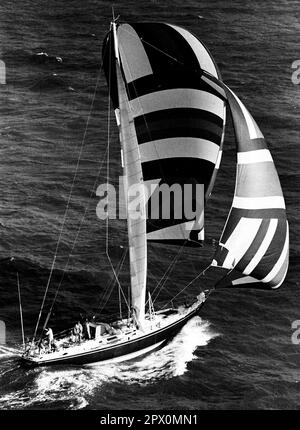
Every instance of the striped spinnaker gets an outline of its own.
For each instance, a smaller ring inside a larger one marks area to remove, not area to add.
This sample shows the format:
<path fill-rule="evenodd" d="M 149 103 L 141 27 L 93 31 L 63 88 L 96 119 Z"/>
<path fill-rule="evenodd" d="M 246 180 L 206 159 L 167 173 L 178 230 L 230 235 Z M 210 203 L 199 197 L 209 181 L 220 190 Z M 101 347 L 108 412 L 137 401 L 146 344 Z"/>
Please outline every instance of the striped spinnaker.
<path fill-rule="evenodd" d="M 264 137 L 255 121 L 245 106 L 231 89 L 221 82 L 209 76 L 204 73 L 203 79 L 210 83 L 222 93 L 226 93 L 232 115 L 236 139 L 237 161 L 236 184 L 232 205 L 216 251 L 212 265 L 229 270 L 223 279 L 217 283 L 216 287 L 237 286 L 277 288 L 283 283 L 288 269 L 289 247 L 289 232 L 284 199 L 278 175 L 270 152 L 267 147 Z"/>
<path fill-rule="evenodd" d="M 203 44 L 191 33 L 180 27 L 163 23 L 118 24 L 117 34 L 121 68 L 140 151 L 144 184 L 148 187 L 148 195 L 163 184 L 167 184 L 171 187 L 175 184 L 204 184 L 201 195 L 195 191 L 192 197 L 192 201 L 207 199 L 211 193 L 215 177 L 220 161 L 224 134 L 225 118 L 225 97 L 200 78 L 202 68 L 216 78 L 220 78 L 220 74 L 210 54 Z M 197 244 L 203 239 L 204 218 L 203 213 L 196 219 L 187 219 L 183 214 L 182 218 L 175 217 L 175 211 L 172 207 L 169 219 L 153 219 L 149 209 L 153 210 L 153 201 L 150 197 L 148 204 L 147 240 L 163 242 Z M 104 44 L 104 67 L 107 75 L 114 67 L 110 62 L 111 35 L 109 33 Z M 111 75 L 110 91 L 116 113 L 118 117 L 119 101 L 114 71 Z"/>

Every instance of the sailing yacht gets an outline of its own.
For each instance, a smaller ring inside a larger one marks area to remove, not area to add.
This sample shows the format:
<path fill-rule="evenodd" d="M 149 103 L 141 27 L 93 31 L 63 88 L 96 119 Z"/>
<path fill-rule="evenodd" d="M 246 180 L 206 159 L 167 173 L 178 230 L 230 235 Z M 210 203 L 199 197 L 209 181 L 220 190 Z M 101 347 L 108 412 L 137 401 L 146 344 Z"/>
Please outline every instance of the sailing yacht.
<path fill-rule="evenodd" d="M 21 361 L 30 366 L 65 364 L 91 365 L 95 363 L 129 360 L 164 346 L 192 318 L 197 315 L 211 292 L 217 288 L 238 287 L 276 289 L 284 282 L 288 267 L 289 234 L 284 200 L 277 172 L 263 135 L 250 113 L 235 93 L 223 83 L 219 70 L 209 51 L 197 37 L 187 30 L 176 25 L 149 22 L 123 23 L 113 20 L 103 44 L 103 65 L 119 131 L 121 151 L 121 162 L 125 179 L 125 187 L 130 269 L 130 294 L 128 298 L 132 311 L 130 317 L 118 320 L 111 326 L 100 321 L 89 322 L 89 337 L 79 342 L 72 340 L 71 332 L 56 338 L 55 349 L 40 350 L 41 339 L 36 340 L 36 332 Z M 208 202 L 221 161 L 225 129 L 226 111 L 229 107 L 232 117 L 236 140 L 236 184 L 231 208 L 213 257 L 207 269 L 196 277 L 212 272 L 217 280 L 214 285 L 199 293 L 191 305 L 155 309 L 149 295 L 147 310 L 147 248 L 150 243 L 160 243 L 175 247 L 192 246 L 198 247 L 200 257 L 204 236 L 204 207 Z M 152 191 L 164 184 L 168 185 L 203 184 L 191 197 L 192 202 L 203 202 L 201 212 L 188 219 L 184 213 L 179 220 L 172 207 L 169 219 L 148 217 Z M 128 189 L 136 185 L 140 185 L 140 217 L 132 216 Z M 44 326 L 48 324 L 49 314 Z"/>

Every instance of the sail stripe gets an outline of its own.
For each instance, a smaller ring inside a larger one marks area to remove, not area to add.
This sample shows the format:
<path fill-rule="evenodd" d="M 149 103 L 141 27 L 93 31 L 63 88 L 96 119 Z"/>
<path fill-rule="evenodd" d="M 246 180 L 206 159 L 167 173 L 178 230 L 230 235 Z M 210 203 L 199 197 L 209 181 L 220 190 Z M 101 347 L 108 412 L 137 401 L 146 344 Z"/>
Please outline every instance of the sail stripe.
<path fill-rule="evenodd" d="M 253 241 L 241 260 L 239 262 L 237 265 L 239 272 L 244 272 L 245 268 L 254 256 L 259 248 L 261 243 L 265 236 L 267 232 L 270 222 L 270 220 L 263 219 L 255 237 Z"/>
<path fill-rule="evenodd" d="M 159 178 L 173 178 L 177 176 L 177 182 L 183 180 L 179 178 L 186 178 L 190 183 L 193 178 L 197 178 L 197 182 L 201 184 L 202 183 L 207 187 L 209 179 L 214 171 L 214 164 L 205 160 L 188 157 L 178 157 L 176 158 L 172 158 L 152 161 L 143 163 L 143 174 L 144 180 L 149 180 Z"/>
<path fill-rule="evenodd" d="M 219 145 L 222 135 L 223 130 L 222 129 L 223 122 L 220 118 L 209 112 L 196 109 L 185 109 L 175 108 L 154 112 L 134 118 L 134 121 L 138 138 L 139 144 L 153 140 L 157 140 L 172 137 L 197 137 L 210 140 Z"/>
<path fill-rule="evenodd" d="M 278 222 L 276 230 L 272 240 L 267 250 L 263 256 L 260 262 L 254 269 L 251 274 L 253 276 L 257 278 L 262 279 L 267 276 L 269 272 L 274 265 L 282 250 L 283 249 L 286 237 L 286 233 L 287 225 L 286 220 L 280 219 Z"/>
<path fill-rule="evenodd" d="M 285 204 L 283 196 L 275 196 L 253 197 L 241 197 L 235 196 L 233 200 L 233 207 L 241 209 L 261 209 L 280 208 L 285 209 Z"/>
<path fill-rule="evenodd" d="M 285 209 L 280 208 L 262 209 L 244 209 L 236 208 L 232 207 L 231 211 L 232 219 L 228 221 L 228 227 L 229 225 L 231 230 L 232 226 L 236 221 L 236 219 L 238 219 L 243 216 L 249 218 L 276 218 L 281 219 L 279 218 L 285 219 Z"/>
<path fill-rule="evenodd" d="M 224 92 L 220 91 L 218 87 L 213 87 L 200 78 L 200 73 L 192 70 L 189 73 L 188 78 L 186 70 L 172 70 L 166 69 L 152 75 L 148 75 L 127 83 L 128 98 L 131 100 L 141 96 L 159 91 L 178 88 L 182 88 L 197 90 L 201 90 L 214 95 L 223 101 L 227 101 Z"/>
<path fill-rule="evenodd" d="M 275 285 L 271 285 L 272 290 L 273 289 L 276 289 L 280 287 L 284 281 L 287 274 L 289 263 L 289 253 L 287 253 L 286 259 L 282 268 L 278 274 L 279 281 Z"/>
<path fill-rule="evenodd" d="M 173 108 L 196 108 L 211 112 L 221 118 L 223 117 L 223 102 L 216 96 L 200 90 L 185 89 L 177 88 L 179 89 L 164 90 L 142 96 L 136 99 L 131 100 L 130 104 L 134 117 L 147 114 L 151 112 Z"/>
<path fill-rule="evenodd" d="M 246 145 L 246 137 L 244 141 L 244 146 L 239 148 L 239 151 L 240 153 L 245 152 L 251 152 L 255 150 L 267 149 L 266 148 L 266 144 L 264 138 L 250 139 L 248 135 L 248 141 L 250 146 L 251 143 L 251 147 Z"/>
<path fill-rule="evenodd" d="M 276 173 L 276 170 L 273 162 L 263 162 L 265 163 L 245 164 L 237 164 L 237 176 L 244 179 L 237 183 L 236 190 L 236 195 L 239 197 L 261 197 L 282 196 L 282 194 L 278 177 Z M 267 179 L 271 177 L 275 178 L 271 182 Z"/>
<path fill-rule="evenodd" d="M 153 73 L 151 65 L 142 43 L 138 35 L 132 26 L 128 24 L 124 24 L 119 27 L 117 32 L 119 41 L 119 47 L 123 69 L 127 83 L 135 80 L 142 77 Z"/>
<path fill-rule="evenodd" d="M 253 241 L 257 233 L 262 221 L 261 219 L 253 219 L 241 218 L 233 231 L 231 235 L 225 243 L 220 243 L 220 245 L 226 247 L 229 251 L 222 265 L 223 267 L 230 268 L 236 266 L 248 249 Z"/>
<path fill-rule="evenodd" d="M 268 229 L 263 240 L 261 241 L 260 246 L 256 253 L 249 263 L 243 271 L 244 274 L 249 275 L 259 263 L 263 256 L 267 250 L 274 236 L 277 227 L 278 221 L 277 219 L 271 219 L 268 226 Z"/>
<path fill-rule="evenodd" d="M 286 256 L 282 265 L 280 269 L 277 273 L 275 277 L 272 280 L 272 284 L 279 285 L 277 284 L 284 280 L 282 279 L 285 277 L 287 270 L 289 256 L 289 252 L 287 250 Z"/>
<path fill-rule="evenodd" d="M 162 159 L 174 157 L 176 158 L 181 157 L 191 157 L 200 158 L 215 163 L 218 157 L 219 147 L 214 143 L 204 139 L 199 139 L 187 137 L 183 138 L 172 138 L 160 140 L 155 140 L 151 142 L 144 143 L 139 146 L 142 163 L 152 161 L 158 158 Z M 187 148 L 189 148 L 188 154 L 187 152 Z"/>
<path fill-rule="evenodd" d="M 205 70 L 210 73 L 216 77 L 218 77 L 218 74 L 216 66 L 213 60 L 209 54 L 207 49 L 203 45 L 195 36 L 186 30 L 180 27 L 174 25 L 168 24 L 171 27 L 177 31 L 187 42 L 191 47 L 196 55 L 201 69 Z"/>
<path fill-rule="evenodd" d="M 281 268 L 285 261 L 288 253 L 289 240 L 288 229 L 288 223 L 287 225 L 286 232 L 286 236 L 284 246 L 281 254 L 278 260 L 271 270 L 267 276 L 262 279 L 262 282 L 270 282 L 277 274 Z"/>
<path fill-rule="evenodd" d="M 252 151 L 244 152 L 238 152 L 237 155 L 237 161 L 239 165 L 242 164 L 252 164 L 264 162 L 273 162 L 273 160 L 269 150 L 265 149 L 261 149 Z"/>
<path fill-rule="evenodd" d="M 238 285 L 255 283 L 259 282 L 255 278 L 248 276 L 240 278 L 231 281 L 233 285 Z"/>
<path fill-rule="evenodd" d="M 189 127 L 186 125 L 180 126 L 180 124 L 174 125 L 170 127 L 166 127 L 167 123 L 161 123 L 161 127 L 159 127 L 159 123 L 154 126 L 150 133 L 146 126 L 144 134 L 139 134 L 138 144 L 148 143 L 149 141 L 153 141 L 166 139 L 173 138 L 197 138 L 208 141 L 212 142 L 217 145 L 221 144 L 220 143 L 220 136 L 212 132 L 207 129 L 200 128 L 201 125 L 199 120 L 199 124 L 196 123 L 194 127 Z M 174 120 L 170 121 L 174 124 Z"/>

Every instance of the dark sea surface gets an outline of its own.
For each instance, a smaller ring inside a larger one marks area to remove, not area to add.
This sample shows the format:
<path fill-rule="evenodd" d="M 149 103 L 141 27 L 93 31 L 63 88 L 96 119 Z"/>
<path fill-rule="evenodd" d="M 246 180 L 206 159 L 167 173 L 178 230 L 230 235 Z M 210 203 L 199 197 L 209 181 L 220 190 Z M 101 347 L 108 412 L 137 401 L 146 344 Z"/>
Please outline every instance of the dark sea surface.
<path fill-rule="evenodd" d="M 137 20 L 164 21 L 180 25 L 195 33 L 209 48 L 219 66 L 223 79 L 242 99 L 262 129 L 276 164 L 286 200 L 291 239 L 289 272 L 283 286 L 277 291 L 219 291 L 211 295 L 200 316 L 191 320 L 167 347 L 138 361 L 90 368 L 70 367 L 24 370 L 13 355 L 0 354 L 0 408 L 5 409 L 220 409 L 300 409 L 300 346 L 292 343 L 292 322 L 300 318 L 299 260 L 300 252 L 299 194 L 300 188 L 299 126 L 300 104 L 300 86 L 292 83 L 292 63 L 300 58 L 300 13 L 298 0 L 237 0 L 226 2 L 219 0 L 191 1 L 165 0 L 116 2 L 114 8 L 124 21 Z M 73 325 L 80 314 L 99 315 L 104 319 L 118 311 L 116 287 L 108 303 L 102 308 L 108 296 L 103 294 L 114 278 L 105 251 L 106 224 L 96 218 L 97 186 L 106 181 L 106 162 L 108 107 L 107 85 L 101 70 L 101 48 L 111 17 L 111 2 L 96 0 L 45 1 L 37 0 L 7 0 L 0 3 L 0 59 L 5 62 L 7 85 L 0 85 L 0 194 L 0 259 L 0 318 L 6 322 L 8 347 L 21 350 L 21 337 L 16 273 L 19 272 L 26 337 L 33 334 L 59 237 L 59 247 L 45 308 L 48 309 L 58 285 L 63 281 L 50 324 L 57 331 Z M 234 142 L 229 122 L 221 168 L 206 215 L 206 231 L 208 242 L 219 238 L 232 200 L 235 177 Z M 199 250 L 186 250 L 180 256 L 156 303 L 165 304 L 208 264 L 214 250 L 210 245 Z M 178 249 L 154 244 L 149 251 L 149 286 L 153 290 L 176 255 Z M 127 245 L 125 221 L 119 220 L 109 223 L 109 253 L 116 268 Z M 113 122 L 110 133 L 110 182 L 115 183 L 120 173 L 120 153 L 116 127 Z M 195 282 L 187 292 L 188 298 L 207 286 L 203 277 L 201 282 Z M 128 286 L 128 263 L 119 275 L 124 289 Z M 73 190 L 66 218 L 65 209 L 72 186 Z M 74 178 L 79 153 L 80 161 Z"/>

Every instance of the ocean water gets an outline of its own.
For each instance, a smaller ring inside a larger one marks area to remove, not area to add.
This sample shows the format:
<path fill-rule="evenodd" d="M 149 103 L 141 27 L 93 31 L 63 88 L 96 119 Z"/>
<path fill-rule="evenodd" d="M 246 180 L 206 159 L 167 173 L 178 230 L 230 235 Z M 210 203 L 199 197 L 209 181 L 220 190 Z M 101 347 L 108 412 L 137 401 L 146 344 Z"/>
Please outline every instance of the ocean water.
<path fill-rule="evenodd" d="M 0 409 L 7 409 L 241 409 L 300 409 L 300 346 L 292 343 L 292 323 L 300 318 L 299 266 L 300 244 L 299 210 L 300 172 L 299 143 L 300 86 L 292 83 L 292 64 L 299 56 L 300 13 L 297 1 L 285 0 L 186 1 L 166 0 L 113 2 L 115 12 L 124 20 L 165 21 L 180 25 L 195 33 L 209 48 L 219 66 L 224 80 L 243 100 L 263 131 L 277 167 L 286 201 L 290 230 L 290 268 L 284 285 L 277 291 L 219 291 L 211 295 L 200 316 L 195 318 L 163 349 L 134 362 L 83 368 L 79 367 L 25 370 L 20 366 L 13 352 L 21 349 L 21 339 L 17 283 L 19 273 L 26 337 L 33 333 L 59 238 L 59 246 L 46 306 L 50 304 L 57 286 L 62 283 L 51 323 L 55 331 L 73 324 L 80 314 L 99 314 L 105 319 L 109 314 L 118 312 L 116 288 L 106 304 L 106 290 L 113 278 L 105 250 L 106 224 L 96 218 L 97 186 L 106 180 L 106 162 L 108 107 L 107 87 L 101 68 L 101 46 L 111 18 L 111 2 L 98 0 L 70 1 L 13 0 L 0 4 L 0 58 L 6 65 L 6 85 L 1 85 L 0 118 L 1 153 L 0 170 L 0 259 L 0 318 L 7 323 L 7 344 L 12 353 L 0 353 Z M 234 142 L 230 128 L 225 140 L 223 162 L 206 215 L 206 232 L 209 240 L 219 238 L 231 203 L 235 179 Z M 165 303 L 209 263 L 214 250 L 209 246 L 204 249 L 183 251 L 157 302 Z M 157 244 L 149 249 L 149 284 L 153 290 L 175 257 L 177 250 Z M 122 257 L 126 244 L 126 224 L 120 220 L 109 224 L 109 254 L 116 268 Z M 114 184 L 120 174 L 117 128 L 112 124 L 110 132 L 110 182 Z M 187 299 L 206 285 L 203 279 L 200 284 L 194 283 L 187 293 Z M 128 266 L 125 262 L 120 278 L 123 286 L 128 286 Z M 64 218 L 67 201 L 70 209 Z"/>

